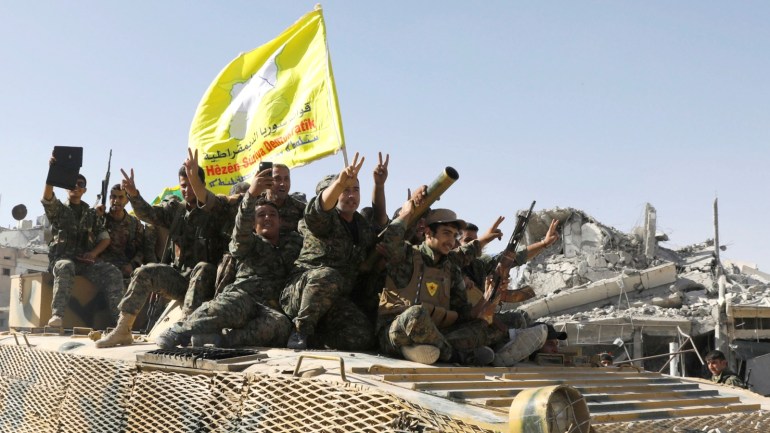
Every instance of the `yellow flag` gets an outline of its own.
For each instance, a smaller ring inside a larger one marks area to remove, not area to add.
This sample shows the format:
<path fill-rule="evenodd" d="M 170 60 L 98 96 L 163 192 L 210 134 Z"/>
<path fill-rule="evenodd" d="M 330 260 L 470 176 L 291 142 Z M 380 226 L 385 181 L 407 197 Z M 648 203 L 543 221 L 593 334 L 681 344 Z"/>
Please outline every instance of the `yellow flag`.
<path fill-rule="evenodd" d="M 227 193 L 231 186 L 252 176 L 260 159 L 285 164 L 290 167 L 299 166 L 334 153 L 344 147 L 343 133 L 331 66 L 326 43 L 326 33 L 321 8 L 317 7 L 271 41 L 249 52 L 240 55 L 223 69 L 203 96 L 191 125 L 189 146 L 199 152 L 199 163 L 206 173 L 207 186 L 215 193 Z"/>

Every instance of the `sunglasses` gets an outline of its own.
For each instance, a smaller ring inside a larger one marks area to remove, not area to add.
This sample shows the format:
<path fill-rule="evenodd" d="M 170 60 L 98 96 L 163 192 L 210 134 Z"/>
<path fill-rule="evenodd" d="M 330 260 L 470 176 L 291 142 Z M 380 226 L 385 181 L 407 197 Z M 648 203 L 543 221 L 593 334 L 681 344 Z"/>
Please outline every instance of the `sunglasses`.
<path fill-rule="evenodd" d="M 81 180 L 82 181 L 77 181 L 75 185 L 79 188 L 84 188 L 86 187 L 86 183 L 85 182 Z"/>

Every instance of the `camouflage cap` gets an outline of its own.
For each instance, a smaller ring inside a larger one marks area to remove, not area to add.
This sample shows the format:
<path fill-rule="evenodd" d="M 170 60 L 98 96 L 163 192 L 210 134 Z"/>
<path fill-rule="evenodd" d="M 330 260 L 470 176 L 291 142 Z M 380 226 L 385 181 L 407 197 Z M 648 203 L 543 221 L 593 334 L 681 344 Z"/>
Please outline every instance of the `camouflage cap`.
<path fill-rule="evenodd" d="M 459 229 L 461 230 L 465 228 L 466 224 L 464 220 L 458 218 L 455 212 L 448 209 L 433 209 L 427 214 L 425 222 L 426 225 L 436 224 L 434 223 L 444 224 L 455 223 L 459 225 Z"/>
<path fill-rule="evenodd" d="M 326 175 L 317 185 L 315 191 L 316 195 L 320 195 L 322 191 L 331 185 L 331 184 L 338 176 L 338 174 L 329 174 L 331 175 Z"/>

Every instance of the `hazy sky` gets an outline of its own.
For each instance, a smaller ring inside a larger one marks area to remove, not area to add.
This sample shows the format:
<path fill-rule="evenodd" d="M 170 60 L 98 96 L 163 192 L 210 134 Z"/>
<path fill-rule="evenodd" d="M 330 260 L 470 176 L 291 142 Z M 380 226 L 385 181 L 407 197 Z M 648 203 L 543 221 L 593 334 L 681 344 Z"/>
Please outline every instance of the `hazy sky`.
<path fill-rule="evenodd" d="M 770 135 L 770 3 L 759 1 L 697 1 L 579 1 L 392 2 L 330 1 L 322 3 L 349 155 L 360 151 L 366 158 L 362 179 L 363 203 L 367 203 L 372 185 L 371 172 L 379 150 L 391 154 L 390 178 L 386 186 L 389 213 L 402 203 L 407 188 L 431 182 L 446 165 L 456 168 L 461 176 L 439 202 L 485 229 L 499 214 L 509 216 L 502 229 L 510 235 L 514 212 L 537 200 L 537 208 L 578 207 L 603 222 L 626 232 L 641 224 L 646 201 L 658 208 L 658 228 L 669 236 L 668 248 L 677 248 L 713 237 L 712 201 L 719 196 L 721 240 L 728 248 L 723 257 L 757 263 L 763 271 L 770 267 L 766 217 L 770 212 L 766 191 Z M 50 150 L 56 145 L 85 147 L 82 173 L 89 178 L 88 202 L 95 201 L 109 149 L 113 149 L 112 184 L 120 181 L 119 167 L 135 169 L 139 189 L 147 199 L 177 182 L 176 171 L 185 157 L 190 122 L 203 93 L 221 69 L 237 55 L 269 41 L 315 5 L 296 1 L 28 2 L 0 1 L 0 83 L 0 144 L 2 151 L 0 225 L 12 226 L 12 205 L 25 202 L 33 216 L 42 214 L 41 198 Z M 293 189 L 310 194 L 321 175 L 342 169 L 341 154 L 293 170 Z"/>

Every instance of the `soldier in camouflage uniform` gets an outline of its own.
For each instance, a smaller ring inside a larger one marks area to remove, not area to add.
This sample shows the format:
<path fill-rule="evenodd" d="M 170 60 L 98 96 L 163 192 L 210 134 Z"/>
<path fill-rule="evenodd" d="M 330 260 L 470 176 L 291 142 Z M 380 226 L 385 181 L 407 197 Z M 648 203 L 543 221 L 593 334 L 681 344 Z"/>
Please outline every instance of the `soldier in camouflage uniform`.
<path fill-rule="evenodd" d="M 52 239 L 49 245 L 49 270 L 53 275 L 54 280 L 53 285 L 52 316 L 47 325 L 51 327 L 61 327 L 65 310 L 68 304 L 76 275 L 81 275 L 105 293 L 113 319 L 118 318 L 118 305 L 123 293 L 123 284 L 120 271 L 109 263 L 95 261 L 110 243 L 109 235 L 97 218 L 96 212 L 80 199 L 86 191 L 87 182 L 84 176 L 78 175 L 75 189 L 67 191 L 68 201 L 63 203 L 55 197 L 52 185 L 46 184 L 42 201 L 45 213 L 52 226 Z M 48 163 L 55 164 L 53 156 Z"/>
<path fill-rule="evenodd" d="M 109 246 L 101 255 L 102 260 L 112 264 L 120 269 L 124 278 L 129 278 L 132 272 L 143 264 L 155 261 L 154 244 L 145 231 L 144 225 L 136 218 L 125 211 L 125 207 L 128 202 L 126 193 L 119 184 L 115 184 L 110 190 L 110 211 L 104 215 L 104 224 L 110 236 L 111 241 Z"/>
<path fill-rule="evenodd" d="M 382 244 L 387 260 L 387 279 L 380 298 L 377 332 L 380 349 L 390 356 L 402 356 L 413 361 L 428 364 L 441 360 L 483 365 L 493 361 L 494 352 L 481 341 L 469 342 L 454 337 L 458 333 L 464 335 L 465 329 L 471 327 L 487 327 L 489 323 L 485 319 L 493 314 L 496 304 L 492 301 L 483 300 L 473 307 L 469 304 L 462 273 L 451 257 L 458 233 L 466 224 L 448 209 L 433 209 L 426 218 L 425 242 L 416 247 L 405 242 L 406 222 L 414 208 L 414 200 L 409 200 L 402 208 L 401 214 L 389 227 L 384 236 Z M 481 250 L 477 241 L 468 245 L 463 254 L 476 258 Z"/>
<path fill-rule="evenodd" d="M 287 165 L 281 164 L 274 164 L 272 169 L 273 183 L 273 187 L 264 192 L 265 197 L 277 206 L 281 221 L 280 234 L 283 235 L 289 232 L 298 232 L 298 223 L 303 217 L 306 204 L 302 202 L 290 195 L 291 184 L 290 171 Z"/>
<path fill-rule="evenodd" d="M 304 239 L 303 248 L 296 262 L 296 268 L 283 292 L 280 300 L 282 308 L 293 320 L 294 328 L 286 347 L 302 350 L 308 347 L 308 339 L 312 338 L 315 346 L 346 350 L 364 350 L 369 348 L 373 342 L 372 324 L 350 298 L 361 264 L 373 249 L 376 234 L 370 225 L 357 211 L 360 201 L 360 190 L 357 176 L 364 159 L 359 162 L 357 153 L 352 163 L 338 175 L 327 176 L 318 184 L 315 197 L 311 199 L 306 207 L 304 217 L 299 224 L 299 229 Z M 380 176 L 382 183 L 386 176 Z"/>
<path fill-rule="evenodd" d="M 136 187 L 132 169 L 130 176 L 121 170 L 124 177 L 122 184 L 137 216 L 146 223 L 169 229 L 170 246 L 174 251 L 172 264 L 154 263 L 142 266 L 133 272 L 127 292 L 119 307 L 121 312 L 116 328 L 96 343 L 97 348 L 132 344 L 131 328 L 148 295 L 153 292 L 174 300 L 183 301 L 183 313 L 187 316 L 205 301 L 213 297 L 217 263 L 221 259 L 229 237 L 221 232 L 222 228 L 228 226 L 232 213 L 226 196 L 216 196 L 205 188 L 205 172 L 198 166 L 197 151 L 195 157 L 191 153 L 179 172 L 180 187 L 185 201 L 166 201 L 153 207 L 143 199 Z M 169 255 L 167 250 L 164 255 Z"/>
<path fill-rule="evenodd" d="M 274 164 L 271 173 L 273 181 L 273 186 L 260 194 L 276 205 L 281 221 L 280 234 L 284 235 L 290 232 L 298 233 L 298 222 L 303 216 L 306 203 L 300 201 L 288 194 L 291 187 L 290 170 L 285 164 Z M 216 286 L 216 292 L 220 293 L 226 286 L 234 282 L 236 277 L 236 261 L 231 254 L 226 253 L 218 268 Z M 231 196 L 239 192 L 243 188 L 242 192 L 246 192 L 249 188 L 249 183 L 242 182 L 233 186 L 230 192 Z"/>
<path fill-rule="evenodd" d="M 262 346 L 285 346 L 291 327 L 291 322 L 280 310 L 278 299 L 302 246 L 302 239 L 297 232 L 280 233 L 280 219 L 276 205 L 259 195 L 273 184 L 270 170 L 264 170 L 255 179 L 240 205 L 229 250 L 237 261 L 237 274 L 235 282 L 225 287 L 213 300 L 206 302 L 192 313 L 185 321 L 176 324 L 162 334 L 158 341 L 160 348 L 172 348 L 191 336 L 193 345 L 211 343 L 217 346 L 230 347 L 239 345 Z M 224 328 L 229 331 L 223 334 Z"/>
<path fill-rule="evenodd" d="M 520 311 L 507 311 L 494 314 L 491 325 L 479 320 L 452 333 L 452 345 L 459 349 L 471 347 L 479 344 L 496 348 L 494 363 L 499 366 L 511 366 L 520 360 L 517 354 L 525 350 L 521 346 L 529 346 L 523 333 L 511 332 L 511 329 L 522 329 L 528 327 L 528 317 Z M 486 279 L 494 271 L 502 252 L 493 257 L 485 255 L 478 257 L 471 257 L 460 253 L 451 256 L 452 260 L 462 268 L 468 299 L 471 305 L 475 305 L 491 295 L 491 291 L 486 293 Z M 517 267 L 522 265 L 539 254 L 547 247 L 557 241 L 559 237 L 557 232 L 558 220 L 553 219 L 543 240 L 521 248 L 517 251 L 514 261 Z M 492 239 L 499 239 L 503 236 L 498 227 L 505 218 L 501 216 L 482 237 L 477 237 L 478 227 L 474 225 L 463 230 L 459 243 L 464 246 L 477 242 L 482 250 Z M 499 302 L 521 302 L 520 293 L 506 290 L 498 290 Z M 515 341 L 517 335 L 523 337 Z"/>
<path fill-rule="evenodd" d="M 712 382 L 718 384 L 724 384 L 742 388 L 746 388 L 746 385 L 739 376 L 728 368 L 728 362 L 724 353 L 718 350 L 713 350 L 706 354 L 705 359 L 708 369 L 712 373 L 711 380 Z"/>

